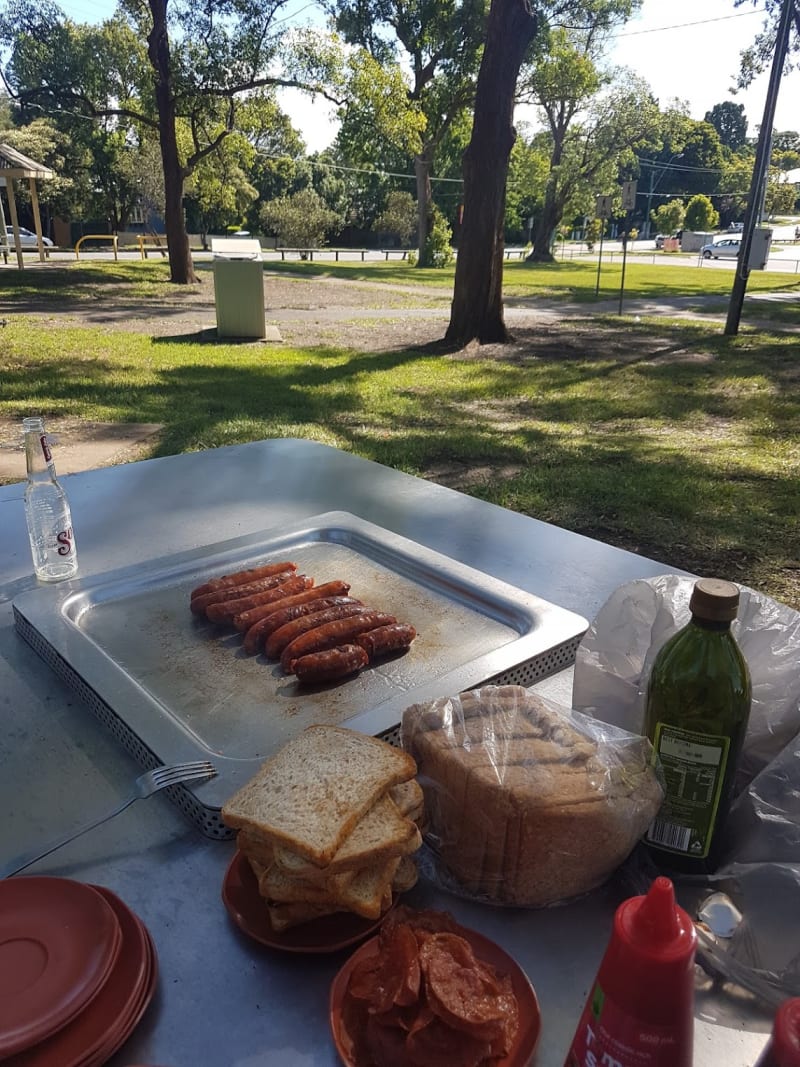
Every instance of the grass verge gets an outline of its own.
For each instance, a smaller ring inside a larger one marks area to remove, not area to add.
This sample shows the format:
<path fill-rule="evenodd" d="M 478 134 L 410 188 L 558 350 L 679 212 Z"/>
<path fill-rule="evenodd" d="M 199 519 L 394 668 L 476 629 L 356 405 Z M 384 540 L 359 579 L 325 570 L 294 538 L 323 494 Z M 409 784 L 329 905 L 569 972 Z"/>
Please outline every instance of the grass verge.
<path fill-rule="evenodd" d="M 479 352 L 442 356 L 407 348 L 368 353 L 332 346 L 303 348 L 182 343 L 135 334 L 80 328 L 54 330 L 16 316 L 3 331 L 1 413 L 14 420 L 32 412 L 104 421 L 157 422 L 165 426 L 156 454 L 173 454 L 270 437 L 303 436 L 345 449 L 389 466 L 449 484 L 487 500 L 701 574 L 726 576 L 760 589 L 800 609 L 799 497 L 796 490 L 800 473 L 798 370 L 795 338 L 746 332 L 734 339 L 687 322 L 635 322 L 614 317 L 592 320 L 578 337 L 574 321 L 535 330 L 496 359 Z"/>

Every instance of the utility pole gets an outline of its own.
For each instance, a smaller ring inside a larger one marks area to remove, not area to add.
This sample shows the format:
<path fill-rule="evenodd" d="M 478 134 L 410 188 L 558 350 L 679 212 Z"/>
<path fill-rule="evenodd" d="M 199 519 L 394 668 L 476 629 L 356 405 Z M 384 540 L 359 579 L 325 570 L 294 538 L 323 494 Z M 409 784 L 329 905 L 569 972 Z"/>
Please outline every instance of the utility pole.
<path fill-rule="evenodd" d="M 794 0 L 783 0 L 764 111 L 758 142 L 745 215 L 742 242 L 737 262 L 724 333 L 730 336 L 737 335 L 749 273 L 749 263 L 755 226 L 761 213 L 762 192 L 766 187 L 775 111 L 780 83 L 788 47 L 792 18 L 800 22 Z"/>

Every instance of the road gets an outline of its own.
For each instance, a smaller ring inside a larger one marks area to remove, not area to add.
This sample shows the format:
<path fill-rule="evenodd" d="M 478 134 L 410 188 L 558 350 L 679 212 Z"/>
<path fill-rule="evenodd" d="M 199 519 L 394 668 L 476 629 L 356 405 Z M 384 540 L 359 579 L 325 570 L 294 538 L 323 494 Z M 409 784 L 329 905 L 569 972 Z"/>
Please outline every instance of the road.
<path fill-rule="evenodd" d="M 656 251 L 652 239 L 634 242 L 628 251 L 628 264 L 644 262 L 661 265 L 692 266 L 707 269 L 733 270 L 736 260 L 704 260 L 696 253 L 665 253 Z M 773 248 L 766 267 L 770 271 L 800 274 L 800 242 L 794 239 L 795 228 L 800 224 L 799 217 L 773 227 Z M 598 262 L 599 245 L 590 254 L 583 244 L 568 244 L 556 247 L 556 257 L 560 259 Z M 622 257 L 621 241 L 608 240 L 603 242 L 603 263 L 620 262 Z M 81 251 L 81 263 L 114 260 L 111 250 L 94 250 L 84 247 Z M 55 263 L 75 263 L 75 252 L 67 250 L 51 250 L 49 260 Z M 343 262 L 362 261 L 362 251 L 338 250 L 338 259 Z M 119 251 L 119 259 L 123 261 L 136 261 L 141 259 L 138 249 Z M 331 261 L 336 255 L 333 249 L 314 251 L 314 261 Z M 386 257 L 382 250 L 366 251 L 363 258 L 369 262 L 384 261 Z M 25 266 L 38 265 L 38 253 L 34 250 L 25 250 Z M 268 249 L 263 249 L 264 262 L 281 261 L 281 253 Z M 519 261 L 522 257 L 522 249 L 509 246 L 507 250 L 509 262 Z M 211 252 L 196 251 L 192 254 L 197 262 L 212 260 Z M 16 270 L 16 258 L 11 254 L 6 268 Z M 149 258 L 158 261 L 159 254 L 150 248 Z M 299 260 L 297 254 L 287 254 L 287 259 Z M 391 261 L 400 262 L 400 255 L 394 255 Z M 776 247 L 781 242 L 791 242 Z M 0 260 L 0 270 L 4 266 Z"/>

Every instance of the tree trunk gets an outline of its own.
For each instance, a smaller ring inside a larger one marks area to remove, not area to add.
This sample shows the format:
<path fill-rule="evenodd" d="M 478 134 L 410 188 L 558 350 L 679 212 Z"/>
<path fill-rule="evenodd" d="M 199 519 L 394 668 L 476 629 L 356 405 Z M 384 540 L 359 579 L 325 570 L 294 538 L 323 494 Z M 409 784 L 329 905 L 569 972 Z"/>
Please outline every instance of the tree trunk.
<path fill-rule="evenodd" d="M 556 190 L 558 179 L 557 169 L 560 165 L 563 154 L 563 135 L 557 137 L 550 161 L 550 168 L 542 211 L 537 223 L 532 252 L 526 258 L 526 262 L 554 262 L 554 257 L 551 251 L 553 240 L 553 234 L 560 221 L 563 208 L 556 195 Z"/>
<path fill-rule="evenodd" d="M 554 190 L 548 185 L 542 211 L 537 224 L 532 251 L 526 258 L 526 262 L 554 262 L 554 257 L 551 250 L 553 241 L 553 234 L 561 219 L 561 207 L 556 201 Z"/>
<path fill-rule="evenodd" d="M 414 161 L 417 197 L 417 241 L 418 251 L 417 266 L 422 267 L 429 266 L 427 248 L 427 239 L 431 231 L 431 210 L 432 198 L 430 177 L 431 163 L 431 151 L 427 145 L 421 154 L 415 156 Z"/>
<path fill-rule="evenodd" d="M 197 282 L 191 257 L 183 210 L 183 195 L 184 175 L 177 147 L 175 102 L 172 85 L 169 42 L 167 28 L 167 0 L 148 0 L 154 24 L 148 38 L 148 54 L 155 73 L 155 92 L 159 121 L 159 135 L 165 187 L 165 222 L 171 281 L 180 285 Z"/>
<path fill-rule="evenodd" d="M 506 184 L 510 154 L 516 135 L 512 123 L 516 85 L 522 60 L 538 28 L 538 21 L 526 0 L 492 0 L 488 19 L 486 44 L 477 82 L 472 136 L 464 155 L 464 215 L 456 265 L 454 292 L 446 342 L 463 346 L 476 339 L 483 343 L 509 341 L 503 317 L 502 286 L 504 247 L 503 232 Z"/>

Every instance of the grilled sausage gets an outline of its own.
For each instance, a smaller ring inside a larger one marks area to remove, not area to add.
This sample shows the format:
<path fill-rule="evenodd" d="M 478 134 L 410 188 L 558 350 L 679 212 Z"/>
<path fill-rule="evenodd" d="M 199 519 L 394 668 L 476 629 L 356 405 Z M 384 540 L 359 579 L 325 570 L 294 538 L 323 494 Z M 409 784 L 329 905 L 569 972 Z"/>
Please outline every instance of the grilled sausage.
<path fill-rule="evenodd" d="M 197 596 L 192 599 L 190 605 L 191 611 L 196 614 L 205 614 L 207 609 L 210 605 L 248 596 L 270 589 L 293 576 L 294 572 L 287 564 L 287 569 L 277 574 L 240 586 L 228 587 Z"/>
<path fill-rule="evenodd" d="M 207 619 L 218 623 L 223 622 L 232 624 L 235 617 L 248 610 L 276 602 L 286 597 L 303 591 L 313 586 L 314 579 L 304 575 L 289 577 L 271 589 L 246 597 L 210 605 L 206 611 Z"/>
<path fill-rule="evenodd" d="M 294 664 L 294 670 L 299 682 L 306 684 L 334 680 L 356 672 L 369 663 L 367 653 L 358 645 L 348 644 L 324 651 L 312 653 L 298 658 Z"/>
<path fill-rule="evenodd" d="M 354 615 L 362 614 L 369 610 L 358 602 L 347 605 L 335 605 L 319 611 L 294 620 L 281 627 L 270 635 L 265 644 L 265 653 L 268 658 L 275 659 L 279 657 L 281 653 L 295 638 L 315 628 L 338 619 L 348 618 Z"/>
<path fill-rule="evenodd" d="M 297 565 L 291 562 L 279 562 L 277 563 L 267 564 L 247 570 L 236 572 L 214 579 L 194 589 L 191 594 L 191 599 L 204 594 L 223 588 L 247 584 L 263 577 L 268 577 L 286 570 L 296 571 Z"/>
<path fill-rule="evenodd" d="M 294 669 L 293 664 L 295 660 L 309 653 L 327 650 L 349 642 L 358 635 L 371 629 L 397 622 L 396 617 L 377 611 L 368 611 L 358 615 L 330 622 L 309 631 L 294 639 L 283 651 L 281 658 L 281 665 L 286 672 L 293 673 Z"/>
<path fill-rule="evenodd" d="M 243 644 L 244 651 L 252 655 L 258 652 L 272 633 L 296 619 L 300 619 L 313 614 L 320 613 L 329 608 L 349 606 L 361 606 L 361 602 L 353 598 L 345 596 L 341 597 L 325 597 L 313 599 L 277 610 L 255 623 L 246 631 Z"/>
<path fill-rule="evenodd" d="M 370 661 L 393 652 L 408 648 L 416 637 L 416 629 L 409 624 L 396 623 L 374 629 L 359 635 L 355 639 L 357 644 L 367 652 Z"/>
<path fill-rule="evenodd" d="M 336 580 L 318 586 L 310 587 L 293 595 L 288 595 L 284 600 L 263 604 L 245 611 L 234 617 L 233 623 L 239 631 L 245 632 L 257 622 L 276 611 L 312 600 L 334 596 L 343 596 L 347 594 L 350 588 L 349 584 Z"/>

